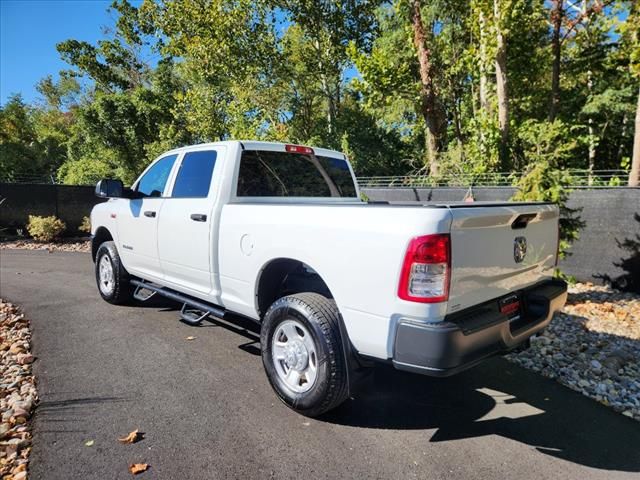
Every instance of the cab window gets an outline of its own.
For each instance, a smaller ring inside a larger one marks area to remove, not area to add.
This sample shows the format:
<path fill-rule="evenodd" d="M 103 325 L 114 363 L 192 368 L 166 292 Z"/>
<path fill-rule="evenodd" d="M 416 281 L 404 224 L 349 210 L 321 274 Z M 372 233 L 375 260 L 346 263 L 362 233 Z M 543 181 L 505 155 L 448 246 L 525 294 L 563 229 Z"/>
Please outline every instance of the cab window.
<path fill-rule="evenodd" d="M 136 191 L 141 194 L 148 197 L 161 197 L 167 182 L 170 173 L 178 154 L 172 154 L 164 157 L 158 160 L 140 179 L 136 188 Z"/>
<path fill-rule="evenodd" d="M 244 150 L 242 154 L 240 164 L 237 188 L 237 197 L 356 197 L 356 192 L 354 182 L 348 164 L 345 160 L 336 158 L 304 154 L 270 151 Z"/>
<path fill-rule="evenodd" d="M 213 170 L 215 165 L 216 157 L 216 151 L 208 150 L 210 151 L 199 151 L 186 153 L 180 165 L 176 178 L 171 196 L 175 198 L 206 198 L 209 194 Z"/>

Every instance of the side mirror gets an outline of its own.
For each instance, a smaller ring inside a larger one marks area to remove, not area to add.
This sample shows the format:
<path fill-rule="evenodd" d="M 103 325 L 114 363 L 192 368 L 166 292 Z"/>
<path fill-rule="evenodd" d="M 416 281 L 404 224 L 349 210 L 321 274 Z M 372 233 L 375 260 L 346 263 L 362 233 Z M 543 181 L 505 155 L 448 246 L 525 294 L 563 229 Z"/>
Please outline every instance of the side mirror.
<path fill-rule="evenodd" d="M 124 187 L 122 181 L 118 180 L 110 179 L 102 179 L 97 183 L 95 191 L 96 196 L 102 198 L 120 198 L 124 197 Z"/>

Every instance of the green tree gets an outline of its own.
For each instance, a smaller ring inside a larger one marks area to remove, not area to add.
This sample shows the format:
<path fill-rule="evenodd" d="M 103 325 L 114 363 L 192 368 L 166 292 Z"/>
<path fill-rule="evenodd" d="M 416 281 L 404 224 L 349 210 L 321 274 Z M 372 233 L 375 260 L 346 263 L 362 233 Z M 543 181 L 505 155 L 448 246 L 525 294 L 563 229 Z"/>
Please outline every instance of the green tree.
<path fill-rule="evenodd" d="M 465 182 L 500 170 L 609 169 L 632 164 L 631 182 L 638 177 L 640 142 L 633 156 L 633 117 L 638 115 L 638 2 L 598 0 L 580 2 L 509 0 L 370 0 L 321 1 L 303 0 L 146 0 L 135 6 L 128 0 L 115 0 L 111 6 L 115 23 L 96 44 L 71 39 L 57 45 L 61 56 L 70 66 L 57 80 L 47 76 L 37 85 L 43 100 L 30 106 L 15 97 L 2 106 L 0 144 L 4 172 L 58 173 L 66 182 L 86 182 L 103 175 L 115 175 L 129 182 L 150 160 L 167 149 L 186 144 L 230 138 L 251 138 L 293 142 L 343 149 L 349 154 L 360 175 L 424 172 L 442 176 L 464 174 Z M 543 136 L 549 158 L 543 161 L 534 155 L 533 130 Z M 568 155 L 562 152 L 564 143 L 576 140 Z"/>
<path fill-rule="evenodd" d="M 291 53 L 296 55 L 300 73 L 304 73 L 315 87 L 315 92 L 321 99 L 320 105 L 326 117 L 326 136 L 329 141 L 336 138 L 338 119 L 344 95 L 344 72 L 351 64 L 347 50 L 348 45 L 352 44 L 364 51 L 368 51 L 371 39 L 377 27 L 374 13 L 377 2 L 370 1 L 348 0 L 341 2 L 322 0 L 274 0 L 271 4 L 285 13 L 292 24 L 287 33 Z"/>
<path fill-rule="evenodd" d="M 263 129 L 270 130 L 276 128 L 280 104 L 273 101 L 274 93 L 278 88 L 278 77 L 274 73 L 282 63 L 276 44 L 276 38 L 271 11 L 261 2 L 242 0 L 235 2 L 220 0 L 209 1 L 193 0 L 166 0 L 161 2 L 145 1 L 141 8 L 164 39 L 161 51 L 165 57 L 181 59 L 176 67 L 184 83 L 184 89 L 176 94 L 177 107 L 185 121 L 185 126 L 192 136 L 200 140 L 218 140 L 241 134 L 253 136 Z"/>
<path fill-rule="evenodd" d="M 562 257 L 568 255 L 571 244 L 578 238 L 580 229 L 585 226 L 579 215 L 580 211 L 567 206 L 572 177 L 561 167 L 570 162 L 580 147 L 580 141 L 571 132 L 569 127 L 557 118 L 554 122 L 542 121 L 528 121 L 521 124 L 518 134 L 522 154 L 524 158 L 522 163 L 528 165 L 525 174 L 517 182 L 518 191 L 512 199 L 516 201 L 543 201 L 557 203 L 560 208 L 560 253 Z"/>
<path fill-rule="evenodd" d="M 15 175 L 41 173 L 42 167 L 37 136 L 31 112 L 31 108 L 25 104 L 19 93 L 11 96 L 4 106 L 0 106 L 0 171 L 10 178 Z"/>
<path fill-rule="evenodd" d="M 57 46 L 61 56 L 73 69 L 62 73 L 64 78 L 86 77 L 93 86 L 76 107 L 74 113 L 75 120 L 68 143 L 68 159 L 58 172 L 62 180 L 69 183 L 81 183 L 94 181 L 102 176 L 114 176 L 129 182 L 158 154 L 167 148 L 194 140 L 185 129 L 185 117 L 175 110 L 180 96 L 184 91 L 184 84 L 171 58 L 162 58 L 153 69 L 144 58 L 144 49 L 158 50 L 162 43 L 154 39 L 155 28 L 150 21 L 147 12 L 132 6 L 127 0 L 116 0 L 111 7 L 117 15 L 116 26 L 111 39 L 102 40 L 95 45 L 75 40 L 64 41 Z M 42 83 L 43 94 L 49 91 L 49 80 Z"/>

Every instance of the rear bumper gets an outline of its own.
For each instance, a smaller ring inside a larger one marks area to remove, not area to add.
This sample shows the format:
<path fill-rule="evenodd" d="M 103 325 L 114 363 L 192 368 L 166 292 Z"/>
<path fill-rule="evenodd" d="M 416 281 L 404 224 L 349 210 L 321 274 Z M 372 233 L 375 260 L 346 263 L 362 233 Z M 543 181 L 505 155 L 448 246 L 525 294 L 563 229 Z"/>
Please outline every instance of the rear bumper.
<path fill-rule="evenodd" d="M 519 292 L 522 305 L 521 319 L 513 322 L 499 311 L 497 299 L 448 316 L 441 322 L 429 324 L 419 323 L 408 320 L 400 322 L 396 334 L 394 350 L 393 363 L 397 369 L 411 371 L 432 376 L 448 376 L 470 367 L 487 357 L 513 349 L 527 341 L 529 337 L 543 329 L 550 323 L 554 313 L 564 306 L 567 296 L 567 284 L 563 281 L 554 279 L 542 282 Z"/>

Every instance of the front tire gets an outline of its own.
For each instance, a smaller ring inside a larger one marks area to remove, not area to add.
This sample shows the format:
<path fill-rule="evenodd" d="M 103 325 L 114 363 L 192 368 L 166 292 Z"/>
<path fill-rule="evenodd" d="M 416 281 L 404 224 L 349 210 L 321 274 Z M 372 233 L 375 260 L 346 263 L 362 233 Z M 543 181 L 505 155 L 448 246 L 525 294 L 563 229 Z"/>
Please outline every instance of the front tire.
<path fill-rule="evenodd" d="M 278 396 L 285 404 L 297 412 L 310 417 L 315 417 L 336 407 L 348 397 L 348 385 L 347 364 L 344 353 L 339 323 L 339 312 L 334 301 L 316 293 L 301 293 L 280 298 L 272 304 L 265 315 L 261 330 L 262 361 L 271 385 Z"/>
<path fill-rule="evenodd" d="M 129 281 L 129 275 L 122 264 L 114 242 L 108 241 L 101 244 L 96 255 L 95 270 L 96 280 L 99 292 L 103 299 L 109 303 L 114 304 L 123 304 L 129 302 L 132 298 L 132 287 Z"/>

